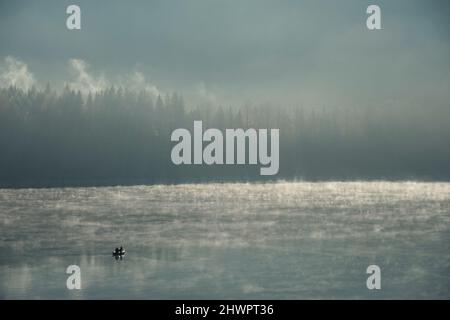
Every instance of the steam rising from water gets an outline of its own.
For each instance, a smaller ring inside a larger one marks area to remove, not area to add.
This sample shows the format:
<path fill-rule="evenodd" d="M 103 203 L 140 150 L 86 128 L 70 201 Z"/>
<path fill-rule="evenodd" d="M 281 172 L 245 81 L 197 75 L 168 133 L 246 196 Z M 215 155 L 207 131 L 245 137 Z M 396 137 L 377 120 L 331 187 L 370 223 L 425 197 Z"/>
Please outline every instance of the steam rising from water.
<path fill-rule="evenodd" d="M 90 188 L 0 190 L 0 297 L 28 297 L 64 295 L 68 298 L 81 297 L 54 289 L 58 284 L 51 281 L 51 275 L 70 263 L 80 264 L 88 278 L 82 297 L 104 297 L 179 298 L 185 297 L 246 298 L 321 298 L 450 297 L 450 284 L 447 277 L 450 264 L 450 183 L 388 182 L 342 182 L 310 183 L 303 182 L 266 184 L 216 184 Z M 375 296 L 365 288 L 365 268 L 375 262 L 383 269 L 383 290 Z M 122 243 L 130 254 L 121 265 L 114 264 L 109 254 L 113 247 Z M 112 273 L 124 281 L 108 283 Z M 36 278 L 50 283 L 43 287 L 35 282 Z"/>

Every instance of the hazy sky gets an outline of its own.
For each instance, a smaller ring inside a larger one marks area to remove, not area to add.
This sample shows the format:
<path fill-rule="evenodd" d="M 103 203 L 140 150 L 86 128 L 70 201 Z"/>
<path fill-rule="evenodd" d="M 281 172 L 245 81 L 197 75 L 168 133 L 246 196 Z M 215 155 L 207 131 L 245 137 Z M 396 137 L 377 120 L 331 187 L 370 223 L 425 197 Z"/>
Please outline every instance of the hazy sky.
<path fill-rule="evenodd" d="M 214 103 L 279 102 L 293 104 L 342 104 L 404 103 L 424 101 L 430 104 L 448 103 L 449 99 L 450 77 L 450 5 L 448 1 L 402 0 L 389 1 L 279 0 L 149 0 L 25 1 L 21 0 L 11 1 L 0 0 L 0 68 L 4 83 L 19 69 L 23 80 L 41 85 L 49 80 L 55 87 L 65 82 L 91 88 L 114 84 L 144 87 L 157 93 L 177 90 L 193 101 L 209 101 Z M 66 7 L 70 4 L 80 5 L 82 14 L 82 31 L 70 31 L 66 29 Z M 366 27 L 366 9 L 369 4 L 378 4 L 382 11 L 382 31 L 369 31 Z"/>

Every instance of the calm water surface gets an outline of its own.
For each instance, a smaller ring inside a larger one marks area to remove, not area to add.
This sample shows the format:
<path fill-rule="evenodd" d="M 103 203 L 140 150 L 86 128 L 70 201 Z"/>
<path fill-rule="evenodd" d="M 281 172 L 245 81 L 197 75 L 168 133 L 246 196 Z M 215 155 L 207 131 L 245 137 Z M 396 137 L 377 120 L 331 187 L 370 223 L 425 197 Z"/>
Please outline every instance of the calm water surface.
<path fill-rule="evenodd" d="M 370 299 L 399 298 L 450 298 L 450 183 L 384 182 L 340 182 L 312 183 L 293 183 L 243 184 L 197 184 L 169 186 L 153 186 L 0 190 L 0 298 L 37 299 L 133 298 L 154 299 L 174 298 L 243 299 L 271 299 L 366 298 Z M 380 265 L 382 272 L 382 290 L 370 292 L 366 287 L 366 267 L 372 264 Z M 81 266 L 82 289 L 70 291 L 66 287 L 66 267 L 73 264 Z M 122 244 L 128 252 L 123 261 L 113 259 L 110 251 Z"/>

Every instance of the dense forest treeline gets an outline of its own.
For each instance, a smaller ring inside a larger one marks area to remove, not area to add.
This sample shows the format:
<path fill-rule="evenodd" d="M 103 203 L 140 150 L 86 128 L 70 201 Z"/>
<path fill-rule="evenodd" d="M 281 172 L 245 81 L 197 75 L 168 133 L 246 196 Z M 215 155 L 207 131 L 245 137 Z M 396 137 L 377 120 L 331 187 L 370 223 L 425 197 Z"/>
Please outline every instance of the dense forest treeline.
<path fill-rule="evenodd" d="M 47 86 L 44 90 L 33 89 L 25 91 L 12 87 L 0 89 L 0 186 L 106 185 L 148 183 L 170 183 L 200 181 L 248 181 L 258 179 L 415 179 L 450 180 L 450 107 L 394 107 L 358 108 L 354 107 L 326 108 L 252 106 L 238 108 L 224 107 L 187 107 L 178 93 L 156 98 L 145 92 L 138 93 L 115 87 L 84 96 L 67 87 L 59 93 Z M 192 130 L 193 120 L 202 120 L 204 128 L 280 128 L 280 169 L 277 176 L 265 177 L 259 175 L 259 165 L 220 166 L 192 165 L 175 166 L 170 160 L 170 152 L 174 144 L 170 139 L 171 131 L 179 127 Z"/>

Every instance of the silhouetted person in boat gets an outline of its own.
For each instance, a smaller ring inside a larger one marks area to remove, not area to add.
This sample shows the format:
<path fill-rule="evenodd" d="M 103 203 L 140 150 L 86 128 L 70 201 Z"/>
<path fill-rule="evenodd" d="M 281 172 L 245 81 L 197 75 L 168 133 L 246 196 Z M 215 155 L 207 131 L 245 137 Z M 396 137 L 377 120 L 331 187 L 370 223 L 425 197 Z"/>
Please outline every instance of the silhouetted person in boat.
<path fill-rule="evenodd" d="M 122 257 L 125 253 L 125 251 L 122 246 L 119 248 L 116 247 L 112 254 L 113 254 L 113 256 L 117 258 L 118 257 L 122 258 Z"/>

